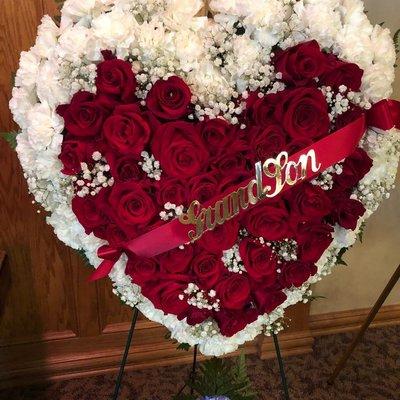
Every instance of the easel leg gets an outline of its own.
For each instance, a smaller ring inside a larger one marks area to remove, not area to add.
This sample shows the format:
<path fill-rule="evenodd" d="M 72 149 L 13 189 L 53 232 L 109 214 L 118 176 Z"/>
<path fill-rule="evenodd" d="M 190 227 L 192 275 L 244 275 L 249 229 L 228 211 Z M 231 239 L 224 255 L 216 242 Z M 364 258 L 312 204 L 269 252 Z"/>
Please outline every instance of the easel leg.
<path fill-rule="evenodd" d="M 275 348 L 276 353 L 279 365 L 280 372 L 283 391 L 284 392 L 285 400 L 290 400 L 288 386 L 285 371 L 283 360 L 281 355 L 279 343 L 278 338 L 276 334 L 272 334 L 273 337 Z"/>
<path fill-rule="evenodd" d="M 371 310 L 366 320 L 359 331 L 357 335 L 346 352 L 340 360 L 335 369 L 333 373 L 328 380 L 328 384 L 333 384 L 335 379 L 345 366 L 347 361 L 353 352 L 356 347 L 361 341 L 366 331 L 370 325 L 373 321 L 376 315 L 389 295 L 396 284 L 400 279 L 400 265 L 394 273 L 387 285 L 381 294 L 374 306 Z"/>
<path fill-rule="evenodd" d="M 134 331 L 138 316 L 138 310 L 139 309 L 135 308 L 131 326 L 130 331 L 129 331 L 127 340 L 123 357 L 121 361 L 121 363 L 118 375 L 112 400 L 117 400 L 119 395 L 120 388 L 128 356 Z"/>
<path fill-rule="evenodd" d="M 193 360 L 191 376 L 190 378 L 192 383 L 195 381 L 196 373 L 197 361 L 198 345 L 195 345 L 194 350 L 193 356 Z M 192 387 L 190 393 L 192 395 L 194 394 L 194 390 Z"/>

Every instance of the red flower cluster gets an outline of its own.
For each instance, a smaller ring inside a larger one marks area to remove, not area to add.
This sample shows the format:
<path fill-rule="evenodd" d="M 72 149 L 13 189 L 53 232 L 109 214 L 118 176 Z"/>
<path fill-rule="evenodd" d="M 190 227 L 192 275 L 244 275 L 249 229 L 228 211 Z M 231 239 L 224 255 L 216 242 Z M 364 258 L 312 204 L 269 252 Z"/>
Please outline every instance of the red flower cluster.
<path fill-rule="evenodd" d="M 246 112 L 240 118 L 240 124 L 246 124 L 245 130 L 219 119 L 196 121 L 187 118 L 192 113 L 191 90 L 182 79 L 175 76 L 156 82 L 148 94 L 144 105 L 135 97 L 136 79 L 129 62 L 114 58 L 109 52 L 104 52 L 105 61 L 98 65 L 96 85 L 97 93 L 78 92 L 69 103 L 58 108 L 65 121 L 65 135 L 60 156 L 65 174 L 81 175 L 81 164 L 93 165 L 93 152 L 100 152 L 108 162 L 114 185 L 106 185 L 95 195 L 75 196 L 72 203 L 73 211 L 87 232 L 114 244 L 132 239 L 163 223 L 158 216 L 167 202 L 187 206 L 195 199 L 205 202 L 252 175 L 255 161 L 264 160 L 285 150 L 292 154 L 320 139 L 332 130 L 327 103 L 318 86 L 318 82 L 336 89 L 343 84 L 354 91 L 359 89 L 363 72 L 357 66 L 323 53 L 314 40 L 280 52 L 275 58 L 275 65 L 287 87 L 284 91 L 260 97 L 257 92 L 250 95 Z M 355 229 L 358 219 L 365 211 L 361 203 L 351 198 L 351 190 L 370 169 L 373 162 L 363 150 L 359 149 L 343 163 L 343 173 L 334 177 L 333 189 L 326 191 L 309 183 L 304 183 L 273 200 L 259 204 L 239 218 L 230 221 L 203 236 L 198 242 L 183 249 L 175 249 L 152 259 L 143 259 L 131 253 L 125 271 L 157 308 L 187 320 L 189 324 L 197 324 L 212 316 L 217 322 L 223 335 L 231 336 L 264 313 L 272 311 L 286 299 L 283 289 L 301 285 L 316 272 L 315 263 L 332 241 L 333 225 L 337 223 L 348 229 Z M 266 242 L 279 242 L 286 239 L 297 242 L 297 259 L 292 261 L 279 260 L 273 246 L 267 246 Z M 239 244 L 239 252 L 245 271 L 240 274 L 228 270 L 221 260 L 224 251 L 235 245 Z M 160 181 L 150 179 L 139 164 L 143 150 L 153 155 L 160 163 L 162 174 Z M 194 283 L 206 301 L 219 300 L 219 308 L 189 304 L 188 283 Z M 348 123 L 360 114 L 351 110 L 341 119 Z M 248 236 L 240 239 L 238 230 L 247 229 Z"/>

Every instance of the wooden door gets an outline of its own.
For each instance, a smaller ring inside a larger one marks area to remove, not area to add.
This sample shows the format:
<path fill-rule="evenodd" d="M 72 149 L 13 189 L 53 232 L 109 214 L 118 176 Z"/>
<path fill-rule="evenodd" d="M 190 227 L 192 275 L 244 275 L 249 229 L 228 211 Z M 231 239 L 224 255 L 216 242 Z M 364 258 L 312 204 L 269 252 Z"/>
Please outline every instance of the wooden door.
<path fill-rule="evenodd" d="M 0 249 L 6 251 L 6 258 L 0 273 L 0 386 L 23 382 L 60 378 L 99 373 L 116 369 L 121 357 L 132 312 L 130 308 L 121 304 L 111 291 L 110 282 L 87 283 L 87 278 L 90 272 L 83 264 L 79 256 L 60 242 L 46 223 L 44 213 L 38 213 L 37 207 L 33 206 L 16 155 L 4 141 L 0 141 Z M 58 11 L 52 0 L 0 0 L 0 131 L 9 131 L 17 128 L 13 123 L 8 107 L 12 83 L 12 77 L 17 68 L 19 53 L 33 45 L 37 26 L 42 16 L 47 13 L 54 15 Z M 190 361 L 192 354 L 176 350 L 176 345 L 164 339 L 165 329 L 140 317 L 128 365 L 132 368 Z M 312 341 L 308 328 L 308 306 L 299 306 L 292 311 L 292 328 L 284 337 L 283 346 L 288 352 L 297 353 L 310 350 Z M 257 352 L 263 357 L 271 356 L 271 342 L 262 338 L 246 346 L 247 352 Z"/>

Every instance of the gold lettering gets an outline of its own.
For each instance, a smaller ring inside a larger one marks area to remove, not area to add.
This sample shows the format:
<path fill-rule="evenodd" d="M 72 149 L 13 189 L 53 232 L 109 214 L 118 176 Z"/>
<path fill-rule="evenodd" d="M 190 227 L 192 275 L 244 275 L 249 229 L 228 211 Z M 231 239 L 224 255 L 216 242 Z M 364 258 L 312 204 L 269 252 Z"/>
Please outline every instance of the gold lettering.
<path fill-rule="evenodd" d="M 282 152 L 275 158 L 271 158 L 262 163 L 258 161 L 255 165 L 255 179 L 251 180 L 246 187 L 241 187 L 226 196 L 222 199 L 215 202 L 214 206 L 210 206 L 206 208 L 202 208 L 200 203 L 196 200 L 191 203 L 187 211 L 179 217 L 179 221 L 183 224 L 195 225 L 195 230 L 190 230 L 188 234 L 190 240 L 193 242 L 197 240 L 207 231 L 215 229 L 217 225 L 221 225 L 238 215 L 242 211 L 248 209 L 250 205 L 255 205 L 260 201 L 266 198 L 272 198 L 278 195 L 284 189 L 285 185 L 292 186 L 307 177 L 307 172 L 309 167 L 314 174 L 321 169 L 321 163 L 317 163 L 316 155 L 314 150 L 309 150 L 307 154 L 302 154 L 297 161 L 289 161 L 289 156 L 287 152 Z M 273 179 L 273 186 L 263 186 L 263 174 L 267 177 Z"/>

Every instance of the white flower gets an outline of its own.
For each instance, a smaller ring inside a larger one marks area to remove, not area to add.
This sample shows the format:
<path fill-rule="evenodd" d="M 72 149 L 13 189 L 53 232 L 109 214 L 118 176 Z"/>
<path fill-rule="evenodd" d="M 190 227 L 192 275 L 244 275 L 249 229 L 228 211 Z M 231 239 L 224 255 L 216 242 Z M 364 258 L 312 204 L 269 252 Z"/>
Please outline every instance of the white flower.
<path fill-rule="evenodd" d="M 62 16 L 74 22 L 78 21 L 78 20 L 91 14 L 96 5 L 96 0 L 66 0 L 63 6 L 62 12 Z"/>
<path fill-rule="evenodd" d="M 174 47 L 176 56 L 180 61 L 183 71 L 189 71 L 195 67 L 196 67 L 199 62 L 204 55 L 204 43 L 198 34 L 188 29 L 181 31 L 177 32 L 174 36 Z"/>
<path fill-rule="evenodd" d="M 395 75 L 394 68 L 390 67 L 380 64 L 374 64 L 365 69 L 363 80 L 362 90 L 367 99 L 373 103 L 377 102 L 383 99 L 391 97 L 392 92 L 392 87 L 391 82 L 393 82 Z"/>
<path fill-rule="evenodd" d="M 200 10 L 203 6 L 203 0 L 167 0 L 167 5 L 166 10 L 164 16 L 164 22 L 167 27 L 172 30 L 178 30 L 184 29 L 188 27 L 193 23 L 192 19 Z"/>
<path fill-rule="evenodd" d="M 94 36 L 98 38 L 104 49 L 114 49 L 118 47 L 128 48 L 135 39 L 135 30 L 137 26 L 137 22 L 132 14 L 123 12 L 120 8 L 115 8 L 110 12 L 100 15 L 92 20 L 92 28 Z"/>
<path fill-rule="evenodd" d="M 391 32 L 387 29 L 382 28 L 380 25 L 376 25 L 373 30 L 371 37 L 371 41 L 372 49 L 374 53 L 374 59 L 375 63 L 385 63 L 389 68 L 393 68 L 396 61 L 396 54 L 395 49 L 393 45 L 393 40 L 391 36 Z"/>
<path fill-rule="evenodd" d="M 40 101 L 47 103 L 51 107 L 55 107 L 61 104 L 65 104 L 69 102 L 70 98 L 69 93 L 70 93 L 69 88 L 62 84 L 58 75 L 58 68 L 57 63 L 53 60 L 45 62 L 40 66 L 37 81 L 37 95 Z"/>
<path fill-rule="evenodd" d="M 38 29 L 38 35 L 35 46 L 33 47 L 32 51 L 40 57 L 43 58 L 49 58 L 53 53 L 55 47 L 57 43 L 57 37 L 59 33 L 59 29 L 55 23 L 52 18 L 46 15 L 42 18 L 42 22 Z"/>
<path fill-rule="evenodd" d="M 31 51 L 29 52 L 22 52 L 21 55 L 19 68 L 16 75 L 15 80 L 15 85 L 20 87 L 24 87 L 33 89 L 33 87 L 36 83 L 37 76 L 40 63 L 40 58 Z"/>
<path fill-rule="evenodd" d="M 86 27 L 82 26 L 75 25 L 67 28 L 63 32 L 59 39 L 59 45 L 57 51 L 59 57 L 71 61 L 79 61 L 88 51 L 90 47 L 90 40 L 92 36 L 92 31 Z"/>
<path fill-rule="evenodd" d="M 63 123 L 61 118 L 56 114 L 55 110 L 52 110 L 47 103 L 38 103 L 30 109 L 27 115 L 27 120 L 28 126 L 27 130 L 29 143 L 31 144 L 32 148 L 39 152 L 43 150 L 48 146 L 49 146 L 54 135 L 61 132 L 63 128 Z"/>
<path fill-rule="evenodd" d="M 37 101 L 36 96 L 34 92 L 23 87 L 19 88 L 15 86 L 12 91 L 12 97 L 9 103 L 10 110 L 12 111 L 15 122 L 19 125 L 21 129 L 25 129 L 27 122 L 26 118 L 28 112 Z"/>

